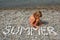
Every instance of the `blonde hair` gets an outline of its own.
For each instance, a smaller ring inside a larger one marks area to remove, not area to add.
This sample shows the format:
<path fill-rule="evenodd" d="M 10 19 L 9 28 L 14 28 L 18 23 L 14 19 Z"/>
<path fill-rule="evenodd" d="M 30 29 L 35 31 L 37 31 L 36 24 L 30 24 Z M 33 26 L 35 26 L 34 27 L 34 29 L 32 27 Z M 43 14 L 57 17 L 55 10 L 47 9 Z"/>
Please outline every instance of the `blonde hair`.
<path fill-rule="evenodd" d="M 36 15 L 40 15 L 41 18 L 42 16 L 42 12 L 41 11 L 37 11 L 33 14 L 35 18 Z"/>

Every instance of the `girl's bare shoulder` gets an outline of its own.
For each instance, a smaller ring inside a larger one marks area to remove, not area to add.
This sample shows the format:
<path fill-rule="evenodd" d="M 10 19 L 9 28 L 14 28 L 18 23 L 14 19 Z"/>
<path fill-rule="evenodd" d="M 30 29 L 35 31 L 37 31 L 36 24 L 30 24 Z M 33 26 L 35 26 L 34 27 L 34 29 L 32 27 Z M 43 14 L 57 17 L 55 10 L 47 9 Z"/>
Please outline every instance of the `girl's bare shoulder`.
<path fill-rule="evenodd" d="M 33 19 L 34 20 L 35 19 L 33 15 L 31 15 L 29 19 Z"/>

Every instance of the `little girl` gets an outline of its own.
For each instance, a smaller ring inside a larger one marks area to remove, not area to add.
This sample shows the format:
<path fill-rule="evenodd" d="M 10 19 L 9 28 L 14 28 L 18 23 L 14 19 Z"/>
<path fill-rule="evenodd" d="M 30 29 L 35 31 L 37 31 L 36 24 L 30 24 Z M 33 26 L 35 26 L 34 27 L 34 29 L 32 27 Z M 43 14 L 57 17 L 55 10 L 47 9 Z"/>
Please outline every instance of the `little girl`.
<path fill-rule="evenodd" d="M 39 25 L 41 25 L 42 24 L 40 20 L 40 17 L 42 17 L 42 15 L 41 11 L 36 11 L 36 12 L 32 14 L 29 18 L 29 22 L 31 26 L 37 29 L 38 29 Z"/>

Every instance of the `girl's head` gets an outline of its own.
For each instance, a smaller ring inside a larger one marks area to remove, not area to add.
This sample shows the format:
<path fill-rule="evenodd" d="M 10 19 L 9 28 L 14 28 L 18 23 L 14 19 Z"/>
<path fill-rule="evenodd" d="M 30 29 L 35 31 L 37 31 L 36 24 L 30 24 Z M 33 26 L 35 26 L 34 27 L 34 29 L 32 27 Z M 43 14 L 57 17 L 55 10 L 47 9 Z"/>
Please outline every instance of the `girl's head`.
<path fill-rule="evenodd" d="M 42 18 L 42 12 L 41 11 L 37 11 L 33 14 L 36 19 L 40 18 L 41 16 Z"/>

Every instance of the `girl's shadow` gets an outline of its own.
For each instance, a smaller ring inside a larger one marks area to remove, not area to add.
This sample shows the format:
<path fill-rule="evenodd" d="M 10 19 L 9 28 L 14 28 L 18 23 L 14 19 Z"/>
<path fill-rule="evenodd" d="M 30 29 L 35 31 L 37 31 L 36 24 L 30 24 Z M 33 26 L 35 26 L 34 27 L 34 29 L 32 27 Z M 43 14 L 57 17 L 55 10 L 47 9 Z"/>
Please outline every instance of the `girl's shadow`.
<path fill-rule="evenodd" d="M 42 23 L 46 25 L 49 23 L 47 21 L 43 21 L 41 20 Z"/>
<path fill-rule="evenodd" d="M 43 24 L 46 25 L 49 23 L 46 21 L 44 21 L 40 20 L 40 21 L 37 25 L 39 26 Z"/>

